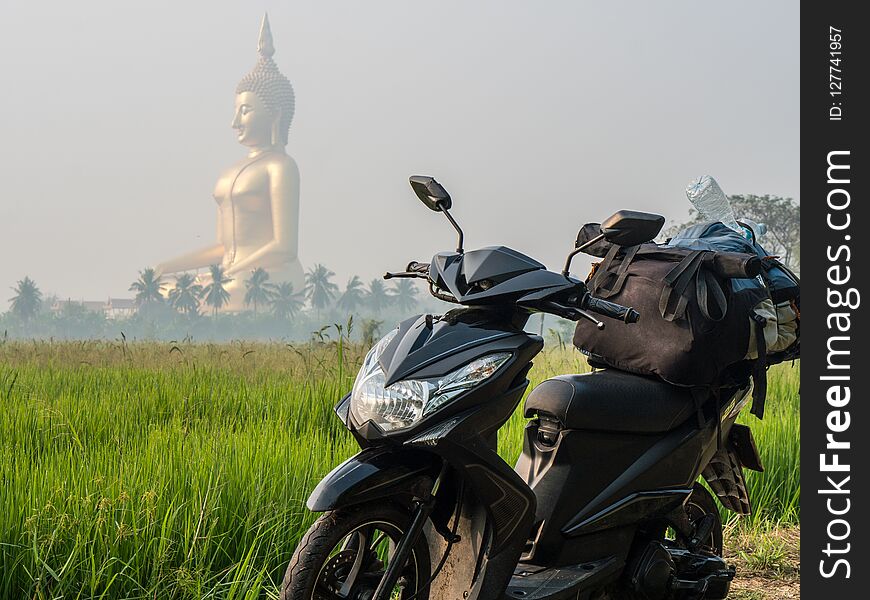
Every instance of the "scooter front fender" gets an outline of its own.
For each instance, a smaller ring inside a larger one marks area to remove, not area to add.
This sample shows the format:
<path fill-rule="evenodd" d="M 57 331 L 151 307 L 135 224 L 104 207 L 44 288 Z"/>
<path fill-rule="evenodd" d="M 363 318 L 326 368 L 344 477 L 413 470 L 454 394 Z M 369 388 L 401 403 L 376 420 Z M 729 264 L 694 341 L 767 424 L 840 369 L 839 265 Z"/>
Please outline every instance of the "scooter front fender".
<path fill-rule="evenodd" d="M 432 453 L 404 448 L 381 447 L 365 449 L 340 464 L 321 480 L 307 500 L 307 508 L 314 512 L 323 512 L 374 500 L 391 499 L 405 495 L 425 496 L 429 491 L 441 467 L 441 459 Z"/>

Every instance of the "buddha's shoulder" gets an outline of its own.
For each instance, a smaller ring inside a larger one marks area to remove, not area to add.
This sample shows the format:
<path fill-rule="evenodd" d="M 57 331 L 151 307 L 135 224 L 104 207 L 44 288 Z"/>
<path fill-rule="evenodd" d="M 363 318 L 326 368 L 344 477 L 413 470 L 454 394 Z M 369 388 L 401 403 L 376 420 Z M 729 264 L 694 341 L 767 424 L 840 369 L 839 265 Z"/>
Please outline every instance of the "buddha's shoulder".
<path fill-rule="evenodd" d="M 268 167 L 271 170 L 275 170 L 281 172 L 298 172 L 298 167 L 295 160 L 289 155 L 282 153 L 271 153 L 264 158 L 264 165 Z"/>

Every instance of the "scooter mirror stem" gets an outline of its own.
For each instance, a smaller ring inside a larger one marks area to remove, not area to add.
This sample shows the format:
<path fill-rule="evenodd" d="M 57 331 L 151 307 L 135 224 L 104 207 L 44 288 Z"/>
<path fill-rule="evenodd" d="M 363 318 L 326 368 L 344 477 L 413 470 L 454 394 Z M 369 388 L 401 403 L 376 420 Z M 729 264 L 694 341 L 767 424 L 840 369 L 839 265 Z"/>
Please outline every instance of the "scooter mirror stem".
<path fill-rule="evenodd" d="M 450 214 L 448 210 L 440 203 L 439 208 L 444 214 L 454 228 L 457 232 L 459 237 L 458 242 L 457 253 L 462 254 L 464 253 L 463 247 L 464 239 L 464 235 L 461 229 L 458 224 Z"/>
<path fill-rule="evenodd" d="M 565 266 L 562 273 L 566 278 L 569 276 L 570 270 L 570 266 L 574 256 L 581 252 L 588 247 L 604 238 L 604 234 L 602 233 L 597 236 L 589 240 L 571 252 L 567 257 Z"/>

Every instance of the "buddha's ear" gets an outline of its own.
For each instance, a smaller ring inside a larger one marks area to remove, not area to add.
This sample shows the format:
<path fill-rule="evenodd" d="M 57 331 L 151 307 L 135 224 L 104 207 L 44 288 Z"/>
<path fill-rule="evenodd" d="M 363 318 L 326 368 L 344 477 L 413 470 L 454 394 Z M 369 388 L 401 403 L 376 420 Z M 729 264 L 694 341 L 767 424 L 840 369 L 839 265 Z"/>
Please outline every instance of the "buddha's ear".
<path fill-rule="evenodd" d="M 272 121 L 271 132 L 271 141 L 273 146 L 278 146 L 282 147 L 286 145 L 286 143 L 283 138 L 281 130 L 282 116 L 282 111 L 278 110 Z"/>

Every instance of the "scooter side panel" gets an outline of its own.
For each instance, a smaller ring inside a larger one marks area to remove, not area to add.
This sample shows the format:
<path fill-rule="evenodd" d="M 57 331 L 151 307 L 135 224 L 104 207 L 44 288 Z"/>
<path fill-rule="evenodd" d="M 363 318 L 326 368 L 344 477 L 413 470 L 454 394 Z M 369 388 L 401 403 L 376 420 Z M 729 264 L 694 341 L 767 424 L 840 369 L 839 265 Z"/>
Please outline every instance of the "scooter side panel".
<path fill-rule="evenodd" d="M 663 517 L 684 503 L 692 492 L 692 488 L 685 489 L 670 489 L 636 492 L 617 501 L 598 512 L 564 530 L 565 534 L 571 536 L 583 535 L 610 528 L 638 523 L 650 518 Z"/>
<path fill-rule="evenodd" d="M 668 508 L 677 498 L 656 498 L 655 494 L 631 501 L 632 496 L 665 490 L 688 490 L 700 473 L 700 464 L 713 434 L 712 429 L 698 430 L 695 421 L 669 433 L 650 435 L 569 430 L 562 430 L 553 446 L 548 447 L 537 440 L 538 424 L 534 421 L 527 426 L 523 454 L 515 468 L 535 492 L 538 503 L 531 546 L 522 560 L 538 564 L 567 565 L 594 559 L 603 555 L 627 556 L 638 524 Z M 628 511 L 611 519 L 607 514 L 609 508 L 618 507 L 621 502 L 626 504 L 619 512 Z"/>

